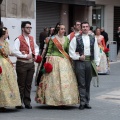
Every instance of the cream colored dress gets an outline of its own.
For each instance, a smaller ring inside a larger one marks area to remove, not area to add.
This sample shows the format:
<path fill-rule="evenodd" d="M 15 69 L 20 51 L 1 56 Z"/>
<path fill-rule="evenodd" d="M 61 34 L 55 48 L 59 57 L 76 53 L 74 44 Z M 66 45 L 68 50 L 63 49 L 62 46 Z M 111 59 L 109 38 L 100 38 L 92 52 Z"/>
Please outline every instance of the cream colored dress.
<path fill-rule="evenodd" d="M 6 55 L 8 55 L 10 53 L 8 44 L 5 40 L 4 45 L 1 46 L 0 44 L 0 65 L 2 69 L 2 73 L 0 75 L 0 107 L 12 107 L 19 106 L 21 105 L 21 101 L 18 87 L 17 80 L 15 75 L 15 71 L 13 66 L 12 65 L 7 59 L 2 56 L 4 55 L 1 55 L 1 48 L 3 48 Z"/>
<path fill-rule="evenodd" d="M 38 89 L 37 87 L 36 97 L 36 101 L 41 104 L 44 104 L 56 106 L 65 105 L 74 105 L 79 103 L 79 97 L 77 81 L 71 64 L 69 60 L 64 57 L 62 57 L 55 55 L 57 56 L 52 56 L 52 60 L 49 60 L 53 67 L 53 69 L 51 73 L 46 73 L 42 76 L 42 80 L 39 84 Z M 58 52 L 58 50 L 53 43 L 54 51 L 53 49 L 54 53 L 56 51 Z M 64 45 L 64 50 L 67 46 L 68 47 L 69 44 L 65 44 L 68 42 L 65 42 Z M 70 41 L 67 39 L 66 39 L 66 40 Z M 60 54 L 62 54 L 61 53 L 57 53 Z"/>

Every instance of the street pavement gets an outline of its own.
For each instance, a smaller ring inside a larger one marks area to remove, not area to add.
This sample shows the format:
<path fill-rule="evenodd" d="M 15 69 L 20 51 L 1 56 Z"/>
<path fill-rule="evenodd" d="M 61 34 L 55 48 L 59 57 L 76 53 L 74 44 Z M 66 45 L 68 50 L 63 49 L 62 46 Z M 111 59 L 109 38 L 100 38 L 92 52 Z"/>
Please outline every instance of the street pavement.
<path fill-rule="evenodd" d="M 87 109 L 83 110 L 79 110 L 78 107 L 79 105 L 63 107 L 55 107 L 43 105 L 41 105 L 35 102 L 34 97 L 35 99 L 36 89 L 36 88 L 33 81 L 31 97 L 32 99 L 31 105 L 33 106 L 33 109 L 26 109 L 18 110 L 14 108 L 8 108 L 6 112 L 0 112 L 0 120 L 120 120 L 120 57 L 119 55 L 118 58 L 117 62 L 111 62 L 110 64 L 111 72 L 110 70 L 110 75 L 99 75 L 99 87 L 94 87 L 91 81 L 91 97 L 90 104 L 92 107 L 93 108 L 89 110 Z"/>

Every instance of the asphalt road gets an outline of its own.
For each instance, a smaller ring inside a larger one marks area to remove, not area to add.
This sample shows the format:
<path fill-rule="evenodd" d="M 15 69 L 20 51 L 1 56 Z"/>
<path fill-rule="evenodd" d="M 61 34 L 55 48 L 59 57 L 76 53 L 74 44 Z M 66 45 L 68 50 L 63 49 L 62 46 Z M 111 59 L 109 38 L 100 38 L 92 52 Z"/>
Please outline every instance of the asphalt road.
<path fill-rule="evenodd" d="M 79 105 L 74 106 L 62 107 L 53 107 L 39 104 L 34 101 L 36 88 L 34 85 L 34 81 L 33 84 L 31 96 L 32 100 L 31 106 L 32 104 L 33 108 L 33 109 L 30 110 L 26 109 L 19 110 L 12 108 L 8 108 L 6 112 L 0 112 L 0 120 L 120 120 L 120 62 L 116 62 L 118 63 L 113 63 L 110 65 L 111 69 L 111 74 L 109 75 L 99 75 L 100 81 L 100 86 L 98 87 L 93 87 L 92 82 L 91 85 L 91 97 L 90 104 L 92 107 L 92 109 L 90 110 L 84 109 L 86 110 L 79 110 L 78 107 Z"/>

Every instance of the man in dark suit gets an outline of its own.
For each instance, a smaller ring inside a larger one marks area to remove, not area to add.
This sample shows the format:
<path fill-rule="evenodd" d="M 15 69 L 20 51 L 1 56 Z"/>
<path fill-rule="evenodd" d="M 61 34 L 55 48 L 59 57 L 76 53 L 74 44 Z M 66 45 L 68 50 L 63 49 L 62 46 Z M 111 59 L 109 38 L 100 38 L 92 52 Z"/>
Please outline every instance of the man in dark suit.
<path fill-rule="evenodd" d="M 117 54 L 118 54 L 120 46 L 120 27 L 119 25 L 118 30 L 115 37 L 116 37 L 117 47 Z"/>
<path fill-rule="evenodd" d="M 103 27 L 101 29 L 101 35 L 103 35 L 105 40 L 105 45 L 107 43 L 108 39 L 108 33 L 106 32 L 105 31 Z"/>
<path fill-rule="evenodd" d="M 40 49 L 40 53 L 41 55 L 44 47 L 44 41 L 47 36 L 48 38 L 48 33 L 49 29 L 46 27 L 45 27 L 43 32 L 40 33 L 39 37 Z"/>

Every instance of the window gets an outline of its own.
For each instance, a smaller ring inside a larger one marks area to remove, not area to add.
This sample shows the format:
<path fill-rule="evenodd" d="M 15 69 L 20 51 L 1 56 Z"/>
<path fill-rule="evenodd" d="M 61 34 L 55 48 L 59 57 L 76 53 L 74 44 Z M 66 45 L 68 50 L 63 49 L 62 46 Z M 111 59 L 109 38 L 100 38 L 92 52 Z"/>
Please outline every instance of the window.
<path fill-rule="evenodd" d="M 12 14 L 17 17 L 17 4 L 16 3 L 12 3 Z"/>
<path fill-rule="evenodd" d="M 101 6 L 95 6 L 97 7 L 93 7 L 92 14 L 92 25 L 95 30 L 96 27 L 100 27 L 100 28 L 104 26 L 104 16 L 103 18 L 104 14 L 104 9 L 103 8 L 105 7 Z"/>

